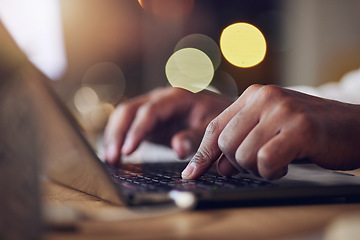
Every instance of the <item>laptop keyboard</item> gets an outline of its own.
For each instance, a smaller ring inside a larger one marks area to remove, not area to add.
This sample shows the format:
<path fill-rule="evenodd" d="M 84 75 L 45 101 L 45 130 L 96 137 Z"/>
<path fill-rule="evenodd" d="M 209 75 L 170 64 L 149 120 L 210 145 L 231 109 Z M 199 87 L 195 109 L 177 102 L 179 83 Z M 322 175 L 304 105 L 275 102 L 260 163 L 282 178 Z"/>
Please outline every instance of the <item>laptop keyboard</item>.
<path fill-rule="evenodd" d="M 214 173 L 207 173 L 198 179 L 194 180 L 185 180 L 181 178 L 181 173 L 187 164 L 179 163 L 158 163 L 154 164 L 125 164 L 121 166 L 121 169 L 112 169 L 112 175 L 118 183 L 125 184 L 129 186 L 133 185 L 137 185 L 140 190 L 144 191 L 161 192 L 173 190 L 184 191 L 215 190 L 229 190 L 249 188 L 268 187 L 275 184 L 270 182 L 253 178 L 252 179 L 250 173 L 248 177 L 241 176 L 233 177 L 224 177 Z"/>

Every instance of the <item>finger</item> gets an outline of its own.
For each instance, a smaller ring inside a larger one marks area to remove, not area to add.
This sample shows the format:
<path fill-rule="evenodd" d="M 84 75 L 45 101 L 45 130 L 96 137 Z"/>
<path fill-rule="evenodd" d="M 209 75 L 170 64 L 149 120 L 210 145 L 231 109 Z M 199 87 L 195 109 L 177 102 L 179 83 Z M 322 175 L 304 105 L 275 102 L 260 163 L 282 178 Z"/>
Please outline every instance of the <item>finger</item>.
<path fill-rule="evenodd" d="M 229 122 L 224 129 L 220 135 L 218 143 L 220 148 L 222 152 L 231 163 L 235 167 L 239 169 L 239 171 L 248 170 L 256 169 L 256 162 L 246 162 L 246 164 L 252 163 L 253 167 L 245 165 L 243 166 L 236 156 L 239 146 L 243 146 L 243 141 L 247 138 L 249 134 L 259 123 L 262 113 L 263 105 L 265 101 L 259 92 L 260 87 L 256 86 L 255 90 L 247 97 L 245 106 L 241 109 L 236 114 Z M 242 158 L 239 159 L 243 160 Z"/>
<path fill-rule="evenodd" d="M 300 143 L 298 139 L 288 132 L 284 131 L 285 132 L 281 132 L 270 140 L 260 148 L 257 155 L 258 161 L 258 169 L 259 173 L 262 177 L 266 179 L 273 180 L 278 179 L 286 175 L 288 168 L 288 164 L 293 160 L 299 157 L 304 157 L 302 151 L 304 150 L 299 148 L 299 146 L 305 146 L 304 143 Z"/>
<path fill-rule="evenodd" d="M 185 179 L 193 179 L 197 178 L 203 174 L 208 170 L 221 154 L 221 151 L 218 145 L 218 138 L 222 131 L 235 114 L 245 106 L 248 99 L 251 95 L 259 89 L 260 85 L 254 85 L 248 88 L 239 98 L 236 102 L 226 109 L 207 126 L 205 133 L 199 148 L 191 160 L 188 165 L 182 173 L 182 177 Z"/>
<path fill-rule="evenodd" d="M 171 142 L 172 149 L 176 152 L 179 158 L 184 159 L 194 153 L 199 146 L 206 127 L 207 126 L 199 126 L 201 127 L 187 129 L 179 132 L 172 137 Z"/>
<path fill-rule="evenodd" d="M 138 147 L 142 140 L 144 140 L 147 134 L 151 132 L 158 123 L 164 122 L 168 119 L 176 115 L 180 115 L 184 114 L 191 104 L 191 99 L 188 97 L 184 97 L 183 92 L 178 89 L 171 89 L 167 91 L 158 92 L 157 96 L 140 106 L 132 123 L 127 133 L 124 144 L 121 150 L 123 155 L 129 155 Z"/>
<path fill-rule="evenodd" d="M 232 165 L 240 170 L 244 168 L 243 167 L 240 162 L 237 161 L 236 153 L 238 149 L 243 143 L 243 142 L 247 137 L 250 132 L 257 126 L 260 117 L 259 114 L 251 104 L 249 104 L 242 109 L 231 119 L 222 132 L 219 137 L 218 144 L 222 152 L 226 157 L 232 164 Z"/>
<path fill-rule="evenodd" d="M 225 155 L 223 155 L 218 159 L 217 164 L 217 170 L 219 174 L 223 176 L 228 177 L 232 176 L 238 173 L 240 173 L 239 172 L 238 168 L 234 167 L 232 163 L 227 159 Z"/>
<path fill-rule="evenodd" d="M 120 157 L 120 150 L 122 146 L 127 132 L 132 122 L 135 117 L 138 107 L 146 101 L 146 98 L 141 98 L 127 103 L 121 104 L 115 110 L 110 117 L 104 133 L 105 157 L 107 162 L 111 164 L 115 164 Z"/>
<path fill-rule="evenodd" d="M 273 125 L 274 123 L 266 121 L 265 124 L 261 122 L 254 127 L 245 138 L 236 151 L 235 155 L 236 161 L 240 166 L 255 175 L 259 175 L 258 166 L 258 153 L 259 149 L 278 133 L 279 130 Z"/>

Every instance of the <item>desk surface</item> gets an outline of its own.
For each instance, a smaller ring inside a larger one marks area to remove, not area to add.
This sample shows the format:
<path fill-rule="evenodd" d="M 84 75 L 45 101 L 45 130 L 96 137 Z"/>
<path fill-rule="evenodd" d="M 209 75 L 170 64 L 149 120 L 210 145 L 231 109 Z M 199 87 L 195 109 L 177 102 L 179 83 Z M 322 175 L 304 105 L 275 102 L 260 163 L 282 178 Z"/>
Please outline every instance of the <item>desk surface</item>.
<path fill-rule="evenodd" d="M 64 229 L 50 228 L 44 235 L 44 239 L 55 240 L 90 239 L 158 239 L 219 239 L 223 238 L 230 239 L 286 239 L 290 240 L 309 239 L 323 239 L 322 235 L 332 222 L 342 216 L 348 216 L 349 214 L 360 213 L 360 204 L 329 204 L 278 206 L 243 207 L 223 209 L 201 210 L 189 212 L 182 212 L 171 209 L 142 213 L 131 212 L 127 208 L 120 206 L 115 206 L 91 196 L 50 182 L 44 182 L 43 187 L 43 200 L 45 204 L 64 213 L 68 210 L 72 213 L 78 213 L 72 219 L 72 228 Z"/>

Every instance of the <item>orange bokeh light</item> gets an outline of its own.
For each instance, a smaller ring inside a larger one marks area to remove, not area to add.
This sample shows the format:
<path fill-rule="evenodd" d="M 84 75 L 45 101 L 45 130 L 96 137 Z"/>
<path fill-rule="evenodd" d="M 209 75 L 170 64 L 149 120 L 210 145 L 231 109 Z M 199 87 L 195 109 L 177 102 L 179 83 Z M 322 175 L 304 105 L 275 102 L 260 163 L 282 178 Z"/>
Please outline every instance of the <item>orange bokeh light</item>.
<path fill-rule="evenodd" d="M 138 0 L 139 3 L 143 9 L 149 12 L 156 17 L 161 19 L 172 20 L 179 20 L 183 18 L 189 14 L 192 10 L 194 5 L 194 0 Z"/>

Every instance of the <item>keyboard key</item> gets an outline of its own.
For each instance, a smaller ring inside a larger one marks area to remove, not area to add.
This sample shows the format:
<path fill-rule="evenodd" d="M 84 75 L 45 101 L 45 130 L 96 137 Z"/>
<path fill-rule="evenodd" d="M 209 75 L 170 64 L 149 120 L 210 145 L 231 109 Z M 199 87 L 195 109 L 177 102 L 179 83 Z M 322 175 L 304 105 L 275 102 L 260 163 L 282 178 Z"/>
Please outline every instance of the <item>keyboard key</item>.
<path fill-rule="evenodd" d="M 168 167 L 172 164 L 145 164 L 141 165 L 131 164 L 129 165 L 124 165 L 125 169 L 117 169 L 113 175 L 118 181 L 130 183 L 141 186 L 142 190 L 146 189 L 150 191 L 167 191 L 174 189 L 181 191 L 211 190 L 216 191 L 223 189 L 238 189 L 258 187 L 264 187 L 273 185 L 273 183 L 247 177 L 231 177 L 229 178 L 210 173 L 207 173 L 198 179 L 194 180 L 185 180 L 181 178 L 181 172 L 184 166 L 181 166 L 181 169 L 177 168 L 169 169 Z"/>

